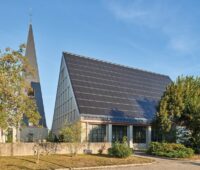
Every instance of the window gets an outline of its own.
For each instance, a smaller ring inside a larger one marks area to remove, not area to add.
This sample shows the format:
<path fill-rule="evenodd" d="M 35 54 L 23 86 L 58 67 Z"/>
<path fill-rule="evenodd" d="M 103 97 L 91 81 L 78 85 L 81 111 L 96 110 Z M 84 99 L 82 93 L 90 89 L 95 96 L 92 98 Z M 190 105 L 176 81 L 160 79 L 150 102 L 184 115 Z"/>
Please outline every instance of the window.
<path fill-rule="evenodd" d="M 69 99 L 69 93 L 70 87 L 68 85 L 67 90 L 67 99 Z"/>
<path fill-rule="evenodd" d="M 142 127 L 138 126 L 139 127 L 134 126 L 136 127 L 133 127 L 133 143 L 146 143 L 146 127 Z"/>
<path fill-rule="evenodd" d="M 90 125 L 89 141 L 90 142 L 104 142 L 106 139 L 106 125 Z"/>
<path fill-rule="evenodd" d="M 29 97 L 34 97 L 35 96 L 35 92 L 33 88 L 29 88 L 27 93 Z"/>
<path fill-rule="evenodd" d="M 67 102 L 65 102 L 64 105 L 64 111 L 66 115 L 67 112 Z"/>
<path fill-rule="evenodd" d="M 69 110 L 69 101 L 67 101 L 66 104 L 66 111 L 68 114 Z"/>
<path fill-rule="evenodd" d="M 76 118 L 76 112 L 74 108 L 73 113 L 73 120 L 77 119 Z"/>
<path fill-rule="evenodd" d="M 64 94 L 64 101 L 66 101 L 67 100 L 66 91 L 65 89 Z"/>
<path fill-rule="evenodd" d="M 72 120 L 72 112 L 70 112 L 69 115 L 70 119 L 69 117 L 70 123 Z"/>
<path fill-rule="evenodd" d="M 127 137 L 127 126 L 113 125 L 112 128 L 112 140 L 113 142 L 117 141 L 122 142 L 123 141 L 123 137 Z"/>
<path fill-rule="evenodd" d="M 69 100 L 69 111 L 73 110 L 72 109 L 72 96 Z"/>
<path fill-rule="evenodd" d="M 63 81 L 64 77 L 64 68 L 62 68 L 61 73 L 61 78 Z"/>

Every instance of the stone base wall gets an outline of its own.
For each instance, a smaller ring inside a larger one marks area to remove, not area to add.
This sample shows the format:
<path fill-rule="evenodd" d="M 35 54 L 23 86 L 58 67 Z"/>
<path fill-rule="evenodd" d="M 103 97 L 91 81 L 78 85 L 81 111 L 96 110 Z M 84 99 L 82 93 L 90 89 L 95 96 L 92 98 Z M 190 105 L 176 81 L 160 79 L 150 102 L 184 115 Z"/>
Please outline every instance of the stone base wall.
<path fill-rule="evenodd" d="M 38 147 L 40 147 L 39 149 L 42 154 L 70 154 L 72 149 L 74 148 L 74 144 L 66 143 L 43 143 L 37 147 L 35 143 L 0 143 L 0 156 L 22 156 L 35 155 L 38 149 Z M 88 153 L 98 153 L 98 150 L 103 148 L 103 153 L 107 153 L 107 149 L 111 147 L 111 143 L 83 143 L 79 146 L 79 150 L 78 152 L 79 154 Z"/>
<path fill-rule="evenodd" d="M 0 143 L 0 156 L 22 156 L 35 155 L 39 149 L 42 154 L 70 154 L 72 150 L 72 149 L 76 148 L 74 146 L 74 144 L 68 143 L 52 143 L 46 142 L 48 143 L 43 143 L 38 146 L 38 144 L 36 143 Z M 79 155 L 80 154 L 89 153 L 97 154 L 100 149 L 104 150 L 103 151 L 103 153 L 107 153 L 107 149 L 111 147 L 111 143 L 82 143 L 77 146 Z M 133 144 L 133 149 L 136 150 L 142 150 L 146 149 L 146 144 L 144 143 L 140 143 L 142 144 Z"/>

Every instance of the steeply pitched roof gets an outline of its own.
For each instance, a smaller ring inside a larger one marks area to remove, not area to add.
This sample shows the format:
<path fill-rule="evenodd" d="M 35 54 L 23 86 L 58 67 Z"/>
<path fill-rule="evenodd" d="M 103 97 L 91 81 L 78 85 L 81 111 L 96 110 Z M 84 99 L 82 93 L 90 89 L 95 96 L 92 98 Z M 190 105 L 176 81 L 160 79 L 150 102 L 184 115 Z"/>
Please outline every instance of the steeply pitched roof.
<path fill-rule="evenodd" d="M 156 106 L 162 95 L 166 87 L 171 81 L 169 77 L 164 75 L 154 73 L 132 68 L 127 67 L 102 61 L 84 57 L 68 53 L 63 53 L 68 70 L 74 92 L 80 113 L 80 114 L 99 115 L 112 116 L 120 118 L 144 118 L 150 120 L 154 117 L 156 110 Z"/>
<path fill-rule="evenodd" d="M 30 24 L 29 27 L 28 37 L 26 46 L 26 50 L 25 55 L 28 59 L 28 61 L 31 66 L 34 70 L 34 76 L 30 78 L 35 82 L 39 82 L 40 81 L 39 78 L 38 66 L 37 61 L 35 46 L 33 33 L 32 24 Z"/>

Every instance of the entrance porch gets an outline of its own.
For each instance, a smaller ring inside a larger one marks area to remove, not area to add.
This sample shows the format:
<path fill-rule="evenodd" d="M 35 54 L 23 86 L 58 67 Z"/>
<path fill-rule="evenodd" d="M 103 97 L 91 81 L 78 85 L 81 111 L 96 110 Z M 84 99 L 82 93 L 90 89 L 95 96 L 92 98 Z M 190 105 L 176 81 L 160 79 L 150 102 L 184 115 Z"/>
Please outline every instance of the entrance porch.
<path fill-rule="evenodd" d="M 139 149 L 144 149 L 148 146 L 151 141 L 151 126 L 126 125 L 106 124 L 98 124 L 88 123 L 84 123 L 83 125 L 86 129 L 82 135 L 82 141 L 93 142 L 107 142 L 112 143 L 117 141 L 121 142 L 123 141 L 123 137 L 127 137 L 128 143 L 130 147 L 130 148 Z"/>

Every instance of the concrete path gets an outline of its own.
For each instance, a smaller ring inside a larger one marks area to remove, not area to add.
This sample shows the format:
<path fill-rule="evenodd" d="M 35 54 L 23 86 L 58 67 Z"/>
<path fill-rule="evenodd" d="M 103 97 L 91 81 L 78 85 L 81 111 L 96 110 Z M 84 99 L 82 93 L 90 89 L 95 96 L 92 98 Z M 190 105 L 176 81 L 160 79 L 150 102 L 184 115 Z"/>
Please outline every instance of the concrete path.
<path fill-rule="evenodd" d="M 145 155 L 140 153 L 136 153 L 135 155 L 137 156 L 149 158 L 154 159 L 156 162 L 150 165 L 142 165 L 130 167 L 120 168 L 116 168 L 115 166 L 114 170 L 200 170 L 200 160 L 196 161 L 197 160 L 177 160 L 171 159 L 159 158 Z M 98 169 L 101 170 L 108 170 L 108 169 Z M 114 169 L 113 168 L 109 168 L 109 169 L 110 170 Z"/>

